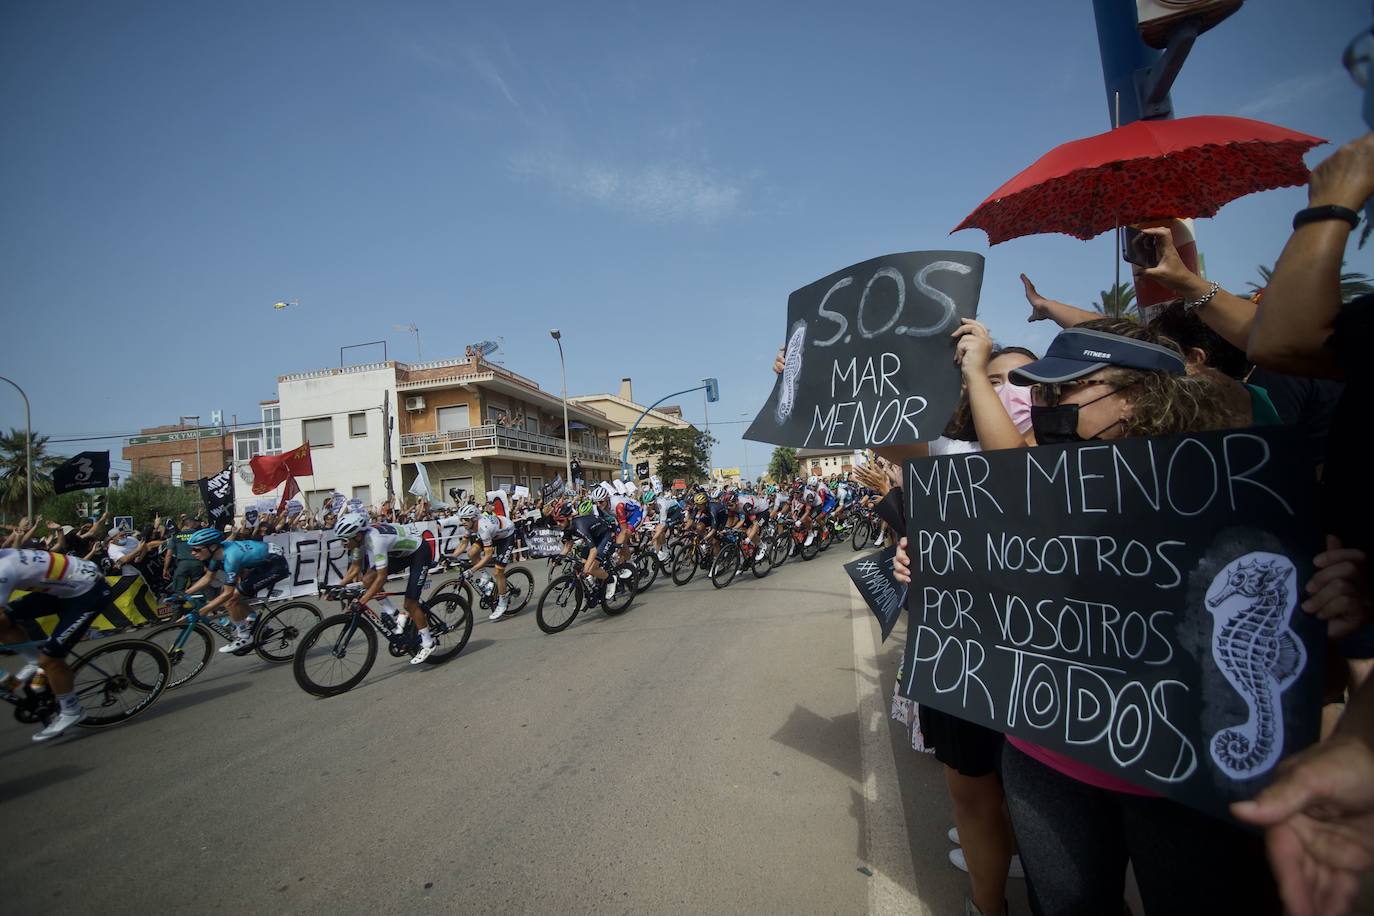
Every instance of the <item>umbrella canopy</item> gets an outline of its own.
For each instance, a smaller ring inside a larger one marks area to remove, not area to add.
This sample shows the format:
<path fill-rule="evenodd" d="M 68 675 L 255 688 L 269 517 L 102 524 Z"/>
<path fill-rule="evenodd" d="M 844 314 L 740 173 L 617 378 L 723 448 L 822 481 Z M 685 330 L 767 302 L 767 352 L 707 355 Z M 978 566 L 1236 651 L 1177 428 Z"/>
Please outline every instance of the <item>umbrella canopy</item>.
<path fill-rule="evenodd" d="M 1260 121 L 1226 116 L 1200 116 L 1180 119 L 1137 121 L 1115 130 L 1059 145 L 995 191 L 955 229 L 982 228 L 993 245 L 1023 235 L 1058 232 L 1086 240 L 1114 227 L 1150 219 L 1210 217 L 1231 200 L 1257 191 L 1306 184 L 1309 172 L 1301 158 L 1307 150 L 1327 141 Z"/>

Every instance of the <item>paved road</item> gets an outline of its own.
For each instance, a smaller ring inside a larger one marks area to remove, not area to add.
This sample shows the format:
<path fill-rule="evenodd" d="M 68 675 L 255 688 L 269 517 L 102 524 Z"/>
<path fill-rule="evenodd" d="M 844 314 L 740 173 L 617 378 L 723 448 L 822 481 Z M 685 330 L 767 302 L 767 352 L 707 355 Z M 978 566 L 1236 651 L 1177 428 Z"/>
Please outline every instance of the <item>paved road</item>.
<path fill-rule="evenodd" d="M 842 545 L 810 563 L 794 561 L 762 581 L 747 578 L 720 592 L 701 580 L 679 589 L 662 580 L 620 618 L 591 613 L 555 637 L 538 631 L 531 608 L 510 621 L 480 621 L 465 652 L 445 666 L 415 670 L 384 655 L 362 686 L 343 696 L 320 701 L 299 691 L 288 668 L 218 656 L 204 674 L 125 727 L 31 747 L 28 727 L 0 723 L 0 811 L 11 839 L 32 826 L 34 839 L 10 843 L 0 868 L 7 912 L 311 913 L 466 912 L 501 913 L 956 913 L 962 904 L 963 877 L 945 863 L 948 805 L 938 764 L 909 752 L 906 731 L 885 717 L 903 635 L 899 630 L 875 658 L 876 624 L 855 599 L 839 565 L 855 555 Z"/>

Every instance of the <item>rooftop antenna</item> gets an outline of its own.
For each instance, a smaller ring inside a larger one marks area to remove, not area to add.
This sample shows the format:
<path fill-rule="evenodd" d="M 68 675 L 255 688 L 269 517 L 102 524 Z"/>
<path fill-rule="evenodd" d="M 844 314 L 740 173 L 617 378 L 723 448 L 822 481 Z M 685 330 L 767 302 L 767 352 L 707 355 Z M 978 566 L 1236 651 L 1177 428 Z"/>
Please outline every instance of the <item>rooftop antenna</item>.
<path fill-rule="evenodd" d="M 414 334 L 417 348 L 417 362 L 421 360 L 420 332 L 418 327 L 413 322 L 406 325 L 393 325 L 394 329 Z"/>

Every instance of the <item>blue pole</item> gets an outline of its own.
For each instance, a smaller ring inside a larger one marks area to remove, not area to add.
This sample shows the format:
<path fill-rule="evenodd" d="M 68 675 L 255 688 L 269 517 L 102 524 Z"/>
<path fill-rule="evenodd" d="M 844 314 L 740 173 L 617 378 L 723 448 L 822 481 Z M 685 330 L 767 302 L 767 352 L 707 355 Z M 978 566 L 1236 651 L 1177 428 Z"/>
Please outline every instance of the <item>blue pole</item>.
<path fill-rule="evenodd" d="M 630 469 L 628 459 L 629 446 L 634 433 L 643 418 L 658 405 L 671 398 L 707 388 L 707 384 L 694 387 L 665 395 L 646 408 L 637 418 L 627 434 L 622 453 L 622 480 L 628 480 Z"/>
<path fill-rule="evenodd" d="M 1143 111 L 1136 74 L 1153 67 L 1159 62 L 1161 52 L 1147 46 L 1138 33 L 1135 0 L 1093 0 L 1100 54 L 1110 123 L 1117 127 L 1117 101 L 1119 92 L 1120 126 L 1148 117 L 1172 118 L 1172 105 L 1166 94 L 1161 103 L 1150 111 Z"/>

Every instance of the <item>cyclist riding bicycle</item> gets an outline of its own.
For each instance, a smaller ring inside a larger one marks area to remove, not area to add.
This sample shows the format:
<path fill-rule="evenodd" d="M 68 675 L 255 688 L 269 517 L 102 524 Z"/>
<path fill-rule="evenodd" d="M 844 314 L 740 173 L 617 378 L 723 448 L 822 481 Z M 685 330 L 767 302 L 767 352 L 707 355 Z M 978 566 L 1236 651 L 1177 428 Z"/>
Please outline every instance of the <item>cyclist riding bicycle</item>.
<path fill-rule="evenodd" d="M 515 524 L 507 517 L 488 512 L 482 514 L 475 505 L 468 504 L 462 507 L 457 514 L 457 520 L 468 531 L 467 539 L 472 543 L 471 554 L 475 556 L 480 548 L 481 553 L 469 569 L 470 575 L 490 564 L 498 590 L 498 603 L 488 620 L 499 620 L 508 610 L 508 587 L 505 576 L 505 568 L 509 564 L 515 545 Z"/>
<path fill-rule="evenodd" d="M 604 484 L 599 484 L 598 489 L 604 489 L 605 495 L 609 501 L 610 512 L 616 520 L 618 531 L 615 541 L 619 549 L 619 557 L 622 562 L 628 559 L 632 535 L 643 519 L 643 509 L 636 501 L 619 494 L 614 493 Z"/>
<path fill-rule="evenodd" d="M 364 511 L 344 514 L 336 523 L 333 530 L 335 536 L 343 540 L 347 550 L 355 552 L 354 560 L 339 584 L 344 586 L 361 577 L 366 589 L 355 604 L 364 605 L 380 596 L 389 573 L 409 572 L 404 598 L 404 609 L 418 628 L 421 645 L 411 660 L 412 666 L 424 662 L 437 647 L 419 600 L 429 567 L 434 561 L 433 547 L 428 532 L 412 525 L 372 524 Z M 405 623 L 387 596 L 381 596 L 382 620 L 398 635 L 404 631 Z"/>
<path fill-rule="evenodd" d="M 234 625 L 234 638 L 218 652 L 229 655 L 252 645 L 251 628 L 248 622 L 250 611 L 245 601 L 259 591 L 289 577 L 290 571 L 286 558 L 271 545 L 261 541 L 226 541 L 223 531 L 213 528 L 202 528 L 193 533 L 187 542 L 194 558 L 205 564 L 206 573 L 187 589 L 187 594 L 199 594 L 213 587 L 220 587 L 219 593 L 200 608 L 198 613 L 207 616 L 221 605 L 227 610 Z"/>
<path fill-rule="evenodd" d="M 96 564 L 57 553 L 24 549 L 0 549 L 0 643 L 42 642 L 36 654 L 31 648 L 18 650 L 25 663 L 16 676 L 20 686 L 42 669 L 59 704 L 59 716 L 32 736 L 35 743 L 53 739 L 86 718 L 86 713 L 74 691 L 73 675 L 64 658 L 85 633 L 94 619 L 112 603 L 111 591 Z M 59 617 L 50 637 L 45 638 L 35 619 L 51 615 Z M 24 590 L 30 593 L 11 601 L 14 590 Z"/>
<path fill-rule="evenodd" d="M 617 586 L 603 566 L 602 558 L 610 556 L 616 532 L 614 517 L 598 510 L 592 499 L 586 498 L 578 505 L 574 515 L 570 504 L 563 507 L 561 520 L 566 524 L 563 555 L 573 552 L 576 540 L 581 540 L 589 549 L 583 565 L 583 574 L 605 584 L 607 598 L 613 597 Z"/>

